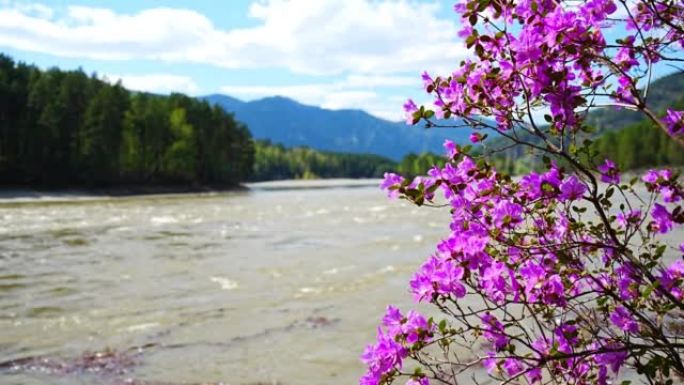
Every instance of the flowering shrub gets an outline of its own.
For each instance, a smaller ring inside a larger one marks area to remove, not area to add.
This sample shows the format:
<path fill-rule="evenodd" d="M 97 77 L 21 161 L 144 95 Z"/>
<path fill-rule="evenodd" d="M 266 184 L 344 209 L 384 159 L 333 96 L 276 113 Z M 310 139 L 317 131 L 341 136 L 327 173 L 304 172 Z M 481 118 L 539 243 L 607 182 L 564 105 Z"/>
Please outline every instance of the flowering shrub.
<path fill-rule="evenodd" d="M 680 327 L 684 316 L 684 245 L 667 245 L 662 238 L 684 222 L 684 189 L 675 170 L 649 170 L 640 178 L 624 181 L 615 163 L 593 154 L 584 123 L 587 110 L 606 105 L 638 111 L 677 141 L 684 144 L 684 112 L 669 109 L 661 115 L 648 107 L 648 85 L 654 65 L 679 61 L 684 43 L 684 4 L 679 0 L 598 0 L 576 1 L 534 0 L 466 0 L 454 6 L 464 27 L 459 34 L 476 54 L 447 76 L 422 75 L 425 91 L 435 97 L 432 106 L 418 106 L 410 99 L 404 106 L 409 124 L 427 120 L 429 127 L 451 117 L 474 129 L 471 142 L 485 142 L 488 130 L 539 153 L 545 168 L 514 179 L 495 170 L 485 159 L 447 140 L 444 145 L 449 161 L 412 181 L 388 172 L 382 185 L 391 197 L 401 197 L 422 206 L 443 198 L 451 210 L 450 232 L 408 283 L 415 300 L 433 305 L 440 315 L 427 318 L 413 311 L 404 314 L 390 305 L 379 329 L 377 341 L 367 347 L 361 359 L 368 366 L 361 385 L 385 384 L 405 376 L 407 384 L 456 383 L 460 378 L 477 383 L 484 375 L 503 383 L 536 383 L 609 384 L 627 370 L 651 384 L 671 384 L 684 376 L 684 336 Z M 624 35 L 609 42 L 608 33 Z M 647 83 L 641 91 L 637 86 L 640 80 Z M 545 123 L 536 122 L 542 113 Z"/>

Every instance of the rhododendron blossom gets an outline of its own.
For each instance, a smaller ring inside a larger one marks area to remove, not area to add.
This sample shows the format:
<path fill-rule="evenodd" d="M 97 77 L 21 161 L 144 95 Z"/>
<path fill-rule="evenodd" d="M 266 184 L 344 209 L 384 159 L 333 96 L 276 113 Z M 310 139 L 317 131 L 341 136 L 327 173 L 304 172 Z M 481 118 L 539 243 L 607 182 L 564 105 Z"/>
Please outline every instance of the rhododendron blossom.
<path fill-rule="evenodd" d="M 375 341 L 367 347 L 362 357 L 367 369 L 360 382 L 365 385 L 388 384 L 403 376 L 409 385 L 460 382 L 515 384 L 619 384 L 626 372 L 651 384 L 671 384 L 684 376 L 684 243 L 673 239 L 684 223 L 684 193 L 678 172 L 667 168 L 649 170 L 634 178 L 624 178 L 613 159 L 597 159 L 586 124 L 586 112 L 601 105 L 637 111 L 676 142 L 684 145 L 682 111 L 670 108 L 663 114 L 653 110 L 644 82 L 649 81 L 654 67 L 680 60 L 684 42 L 684 3 L 677 0 L 581 0 L 462 0 L 453 7 L 461 19 L 458 35 L 472 54 L 448 74 L 422 73 L 423 90 L 433 97 L 431 104 L 419 106 L 410 100 L 404 105 L 407 122 L 474 130 L 469 140 L 479 146 L 476 151 L 447 139 L 444 144 L 447 162 L 424 171 L 428 174 L 410 180 L 388 172 L 381 186 L 390 196 L 450 210 L 444 236 L 407 284 L 415 302 L 435 308 L 429 317 L 388 307 Z M 489 156 L 501 149 L 488 147 L 489 136 L 498 136 L 535 154 L 539 160 L 532 171 L 512 178 L 492 166 Z"/>

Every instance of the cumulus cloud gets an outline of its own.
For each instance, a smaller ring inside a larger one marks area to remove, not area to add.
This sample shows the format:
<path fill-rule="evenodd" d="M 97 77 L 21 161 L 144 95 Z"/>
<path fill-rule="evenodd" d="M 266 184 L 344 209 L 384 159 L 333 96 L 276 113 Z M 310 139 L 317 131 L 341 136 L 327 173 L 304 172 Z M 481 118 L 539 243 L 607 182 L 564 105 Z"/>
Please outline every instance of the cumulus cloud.
<path fill-rule="evenodd" d="M 199 87 L 190 77 L 170 74 L 156 74 L 134 75 L 127 75 L 107 74 L 102 77 L 112 83 L 121 81 L 122 85 L 127 88 L 132 90 L 141 91 L 164 94 L 175 92 L 180 92 L 192 95 L 199 93 Z"/>
<path fill-rule="evenodd" d="M 387 0 L 379 1 L 353 0 L 269 0 L 252 3 L 248 14 L 257 22 L 254 27 L 225 30 L 218 28 L 205 16 L 193 10 L 161 7 L 148 9 L 132 14 L 117 13 L 109 9 L 70 5 L 65 12 L 55 12 L 52 8 L 38 4 L 1 6 L 0 11 L 0 46 L 61 56 L 109 60 L 143 59 L 201 63 L 227 68 L 282 68 L 303 74 L 387 74 L 427 70 L 444 71 L 451 69 L 464 50 L 454 39 L 456 28 L 453 15 L 441 15 L 437 4 Z"/>

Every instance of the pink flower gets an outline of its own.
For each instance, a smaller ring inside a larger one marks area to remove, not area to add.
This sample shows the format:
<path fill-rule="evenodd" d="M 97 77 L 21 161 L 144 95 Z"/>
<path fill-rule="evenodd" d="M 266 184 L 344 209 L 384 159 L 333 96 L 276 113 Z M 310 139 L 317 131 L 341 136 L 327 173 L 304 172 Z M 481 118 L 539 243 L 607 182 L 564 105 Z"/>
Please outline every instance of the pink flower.
<path fill-rule="evenodd" d="M 502 350 L 506 346 L 508 345 L 510 341 L 509 337 L 505 333 L 503 324 L 500 322 L 493 316 L 489 313 L 485 313 L 484 315 L 480 317 L 483 324 L 484 333 L 483 334 L 486 339 L 494 344 L 494 348 L 498 351 Z"/>
<path fill-rule="evenodd" d="M 565 297 L 565 292 L 563 284 L 560 276 L 556 274 L 548 278 L 540 290 L 542 294 L 542 301 L 546 304 L 551 304 L 563 307 L 566 305 L 567 301 Z"/>
<path fill-rule="evenodd" d="M 398 189 L 405 180 L 402 176 L 394 173 L 386 172 L 384 174 L 384 178 L 380 186 L 381 189 L 386 190 L 389 198 L 394 198 L 398 197 L 399 193 Z"/>
<path fill-rule="evenodd" d="M 496 226 L 501 229 L 514 227 L 514 225 L 520 223 L 522 219 L 523 208 L 519 204 L 508 201 L 501 201 L 495 205 L 493 213 L 493 219 Z"/>
<path fill-rule="evenodd" d="M 664 234 L 672 230 L 673 226 L 673 221 L 672 216 L 666 208 L 662 204 L 655 203 L 651 214 L 654 221 L 657 232 Z"/>
<path fill-rule="evenodd" d="M 360 359 L 367 365 L 367 372 L 361 379 L 360 384 L 365 385 L 377 385 L 382 375 L 386 374 L 396 369 L 400 369 L 403 363 L 403 359 L 408 355 L 408 350 L 395 341 L 393 337 L 385 333 L 379 328 L 376 344 L 368 345 Z"/>
<path fill-rule="evenodd" d="M 413 378 L 409 379 L 406 383 L 406 385 L 430 385 L 429 379 L 426 377 L 421 377 L 417 378 Z"/>
<path fill-rule="evenodd" d="M 434 81 L 431 76 L 426 72 L 428 71 L 424 71 L 421 76 L 425 90 L 427 91 L 428 87 L 432 85 L 434 82 Z"/>
<path fill-rule="evenodd" d="M 464 27 L 460 29 L 457 33 L 458 37 L 465 39 L 471 35 L 473 34 L 474 30 L 470 25 L 465 25 Z"/>
<path fill-rule="evenodd" d="M 458 149 L 456 145 L 453 141 L 446 139 L 443 144 L 443 146 L 446 151 L 448 158 L 452 159 L 454 158 L 459 154 Z"/>
<path fill-rule="evenodd" d="M 628 355 L 627 351 L 621 349 L 625 346 L 617 342 L 599 343 L 597 342 L 591 345 L 591 348 L 599 350 L 606 350 L 605 353 L 596 354 L 593 358 L 596 363 L 603 366 L 609 367 L 613 373 L 617 373 L 624 363 Z"/>
<path fill-rule="evenodd" d="M 495 353 L 491 352 L 490 351 L 489 356 L 489 357 L 484 359 L 482 362 L 486 370 L 490 375 L 494 373 L 498 370 L 497 365 L 497 360 L 493 357 Z"/>
<path fill-rule="evenodd" d="M 641 219 L 641 214 L 642 214 L 640 210 L 636 209 L 637 210 L 632 210 L 625 214 L 625 213 L 621 212 L 617 214 L 616 218 L 616 222 L 621 228 L 625 228 L 629 225 L 633 225 L 638 224 Z"/>
<path fill-rule="evenodd" d="M 667 109 L 666 115 L 663 119 L 664 124 L 665 123 L 669 133 L 672 135 L 678 135 L 684 133 L 684 111 L 676 111 L 671 109 Z"/>
<path fill-rule="evenodd" d="M 523 366 L 522 365 L 518 359 L 512 358 L 509 358 L 505 359 L 503 364 L 503 368 L 508 376 L 513 376 L 518 374 L 524 370 Z"/>
<path fill-rule="evenodd" d="M 579 180 L 576 176 L 572 175 L 564 180 L 560 185 L 560 189 L 561 193 L 559 197 L 562 201 L 569 201 L 581 199 L 587 190 L 586 185 Z"/>
<path fill-rule="evenodd" d="M 619 171 L 615 163 L 608 159 L 606 159 L 604 163 L 597 168 L 601 174 L 601 181 L 607 183 L 620 184 L 620 178 Z"/>
<path fill-rule="evenodd" d="M 433 327 L 431 327 L 423 316 L 414 310 L 410 310 L 407 314 L 405 323 L 403 324 L 402 331 L 406 338 L 406 343 L 413 344 L 419 341 L 426 342 L 430 340 L 429 333 L 433 332 Z"/>
<path fill-rule="evenodd" d="M 389 305 L 386 310 L 386 313 L 382 320 L 382 324 L 387 328 L 388 332 L 392 337 L 400 333 L 401 333 L 401 327 L 403 320 L 403 316 L 398 308 L 391 305 Z"/>
<path fill-rule="evenodd" d="M 464 268 L 453 263 L 453 260 L 443 260 L 432 255 L 421 267 L 410 282 L 410 288 L 416 301 L 432 301 L 434 294 L 443 295 L 452 295 L 458 298 L 464 297 L 466 293 L 466 289 L 461 281 L 464 275 Z"/>
<path fill-rule="evenodd" d="M 621 306 L 616 308 L 610 315 L 610 319 L 613 324 L 622 330 L 629 333 L 638 333 L 639 329 L 639 325 L 633 317 L 628 310 Z"/>
<path fill-rule="evenodd" d="M 579 342 L 577 326 L 576 328 L 574 325 L 566 324 L 562 324 L 554 330 L 554 334 L 556 337 L 556 341 L 558 344 L 558 351 L 568 354 L 574 350 L 575 345 Z"/>
<path fill-rule="evenodd" d="M 660 283 L 663 289 L 668 291 L 676 298 L 680 300 L 684 299 L 684 261 L 678 260 L 673 263 L 667 268 L 663 270 L 660 276 Z M 680 250 L 684 253 L 684 243 L 680 245 Z"/>
<path fill-rule="evenodd" d="M 418 111 L 418 108 L 412 99 L 408 99 L 404 105 L 403 106 L 404 112 L 405 110 L 406 122 L 408 124 L 414 124 L 414 113 Z"/>

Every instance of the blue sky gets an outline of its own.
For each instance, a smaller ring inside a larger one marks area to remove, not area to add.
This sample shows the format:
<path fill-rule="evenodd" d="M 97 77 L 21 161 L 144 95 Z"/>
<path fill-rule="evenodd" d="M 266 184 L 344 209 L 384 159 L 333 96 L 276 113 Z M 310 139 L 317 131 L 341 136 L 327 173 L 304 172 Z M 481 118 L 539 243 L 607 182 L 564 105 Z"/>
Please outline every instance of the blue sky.
<path fill-rule="evenodd" d="M 32 1 L 0 0 L 0 50 L 19 60 L 35 64 L 44 68 L 55 66 L 65 69 L 83 68 L 86 72 L 121 80 L 129 88 L 164 93 L 175 91 L 196 95 L 223 93 L 247 100 L 274 95 L 288 96 L 301 102 L 333 109 L 360 108 L 378 116 L 395 120 L 402 119 L 401 103 L 408 97 L 422 98 L 420 73 L 425 70 L 448 73 L 466 53 L 454 34 L 458 28 L 451 1 L 343 0 L 266 0 L 195 1 L 174 0 Z"/>
<path fill-rule="evenodd" d="M 468 53 L 456 36 L 458 16 L 452 10 L 453 0 L 103 0 L 96 1 L 74 0 L 53 1 L 0 0 L 0 50 L 16 59 L 43 67 L 78 68 L 112 80 L 121 80 L 127 88 L 160 93 L 179 92 L 195 95 L 222 93 L 246 100 L 278 95 L 290 97 L 303 103 L 332 109 L 359 108 L 386 119 L 402 120 L 402 104 L 409 97 L 426 102 L 430 101 L 422 90 L 420 74 L 424 69 L 433 74 L 449 74 Z M 655 78 L 672 71 L 668 66 L 657 66 Z M 613 31 L 608 34 L 611 39 L 623 34 Z"/>

